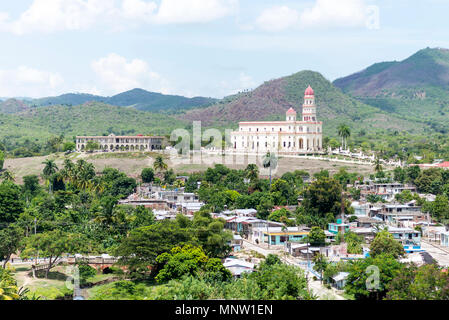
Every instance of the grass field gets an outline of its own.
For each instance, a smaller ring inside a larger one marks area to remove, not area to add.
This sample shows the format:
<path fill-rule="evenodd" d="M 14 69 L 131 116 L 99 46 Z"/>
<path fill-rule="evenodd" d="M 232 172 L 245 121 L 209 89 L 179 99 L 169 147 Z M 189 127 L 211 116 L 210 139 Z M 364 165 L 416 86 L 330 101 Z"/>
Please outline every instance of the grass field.
<path fill-rule="evenodd" d="M 152 167 L 157 153 L 137 153 L 126 152 L 122 153 L 90 154 L 81 154 L 77 153 L 67 156 L 74 161 L 83 159 L 94 164 L 97 172 L 101 172 L 104 168 L 108 167 L 115 168 L 134 178 L 139 178 L 142 169 L 146 167 Z M 272 172 L 274 177 L 279 177 L 286 172 L 298 170 L 304 170 L 312 174 L 324 170 L 328 170 L 331 174 L 336 172 L 343 167 L 349 172 L 356 172 L 365 176 L 374 172 L 373 166 L 335 162 L 323 160 L 290 158 L 280 157 L 278 161 L 278 167 Z M 241 159 L 238 163 L 235 158 L 228 164 L 221 156 L 203 155 L 199 162 L 190 160 L 185 162 L 178 159 L 170 159 L 169 155 L 165 154 L 163 156 L 169 167 L 174 169 L 177 174 L 186 174 L 204 171 L 208 168 L 220 163 L 234 169 L 244 169 L 250 163 L 254 163 L 254 160 L 248 162 L 248 159 Z M 6 159 L 4 167 L 14 173 L 17 183 L 22 183 L 24 176 L 31 175 L 36 175 L 40 176 L 44 167 L 42 163 L 46 158 L 54 160 L 59 168 L 62 168 L 63 162 L 66 157 L 64 154 L 60 153 L 44 157 Z M 265 170 L 261 170 L 261 174 L 265 176 L 269 173 Z"/>

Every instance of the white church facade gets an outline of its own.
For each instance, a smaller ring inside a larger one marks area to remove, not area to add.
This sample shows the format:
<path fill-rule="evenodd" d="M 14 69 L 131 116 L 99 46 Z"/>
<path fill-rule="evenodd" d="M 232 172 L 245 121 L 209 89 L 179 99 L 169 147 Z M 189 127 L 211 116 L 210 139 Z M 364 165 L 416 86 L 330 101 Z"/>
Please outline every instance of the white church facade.
<path fill-rule="evenodd" d="M 232 148 L 234 152 L 254 153 L 265 153 L 270 152 L 274 153 L 293 154 L 322 153 L 322 122 L 317 120 L 314 90 L 310 86 L 306 89 L 302 113 L 302 119 L 298 121 L 296 111 L 291 107 L 286 113 L 286 121 L 258 122 L 240 122 L 238 131 L 231 132 L 231 138 Z"/>

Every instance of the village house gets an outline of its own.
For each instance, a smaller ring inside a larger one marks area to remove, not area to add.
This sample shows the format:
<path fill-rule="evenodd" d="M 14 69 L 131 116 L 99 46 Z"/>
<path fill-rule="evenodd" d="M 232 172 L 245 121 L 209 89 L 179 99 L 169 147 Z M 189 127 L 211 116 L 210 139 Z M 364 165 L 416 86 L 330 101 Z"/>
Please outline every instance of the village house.
<path fill-rule="evenodd" d="M 300 227 L 288 227 L 290 228 L 282 227 L 263 227 L 261 228 L 253 228 L 252 239 L 254 242 L 272 245 L 284 245 L 288 242 L 299 242 L 305 238 L 309 234 L 310 228 Z"/>
<path fill-rule="evenodd" d="M 254 264 L 243 260 L 231 258 L 227 258 L 224 263 L 224 267 L 228 269 L 231 273 L 234 278 L 240 278 L 243 273 L 252 273 L 254 270 Z"/>

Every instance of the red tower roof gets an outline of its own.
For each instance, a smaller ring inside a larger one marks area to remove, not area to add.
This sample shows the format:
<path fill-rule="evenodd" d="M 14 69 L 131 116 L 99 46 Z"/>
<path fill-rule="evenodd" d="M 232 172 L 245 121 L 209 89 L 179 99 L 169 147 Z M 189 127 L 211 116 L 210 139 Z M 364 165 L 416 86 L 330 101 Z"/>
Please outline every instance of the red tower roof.
<path fill-rule="evenodd" d="M 305 92 L 305 95 L 309 95 L 310 96 L 314 95 L 314 91 L 310 85 L 309 85 Z"/>
<path fill-rule="evenodd" d="M 297 114 L 295 110 L 292 108 L 290 108 L 287 112 L 287 114 L 292 114 L 296 115 Z"/>

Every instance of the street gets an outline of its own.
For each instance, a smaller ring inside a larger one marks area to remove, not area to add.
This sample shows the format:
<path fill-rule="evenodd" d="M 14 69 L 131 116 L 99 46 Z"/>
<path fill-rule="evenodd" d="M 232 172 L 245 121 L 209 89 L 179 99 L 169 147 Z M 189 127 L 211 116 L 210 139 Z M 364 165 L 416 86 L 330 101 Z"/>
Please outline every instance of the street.
<path fill-rule="evenodd" d="M 304 270 L 308 278 L 309 289 L 311 289 L 315 295 L 317 295 L 319 300 L 347 300 L 339 294 L 337 290 L 333 289 L 328 289 L 323 285 L 318 280 L 314 281 L 313 278 L 314 275 L 307 270 L 306 265 L 299 263 L 299 260 L 291 256 L 287 258 L 283 256 L 279 256 L 283 262 L 287 264 L 292 265 L 299 267 Z M 271 254 L 277 254 L 280 252 L 277 250 L 272 250 L 263 248 L 252 243 L 244 239 L 243 249 L 253 250 L 265 256 L 265 257 Z"/>
<path fill-rule="evenodd" d="M 449 253 L 446 251 L 441 249 L 436 246 L 433 245 L 428 242 L 423 240 L 421 243 L 421 248 L 425 250 L 437 261 L 440 266 L 448 267 L 449 265 Z"/>

